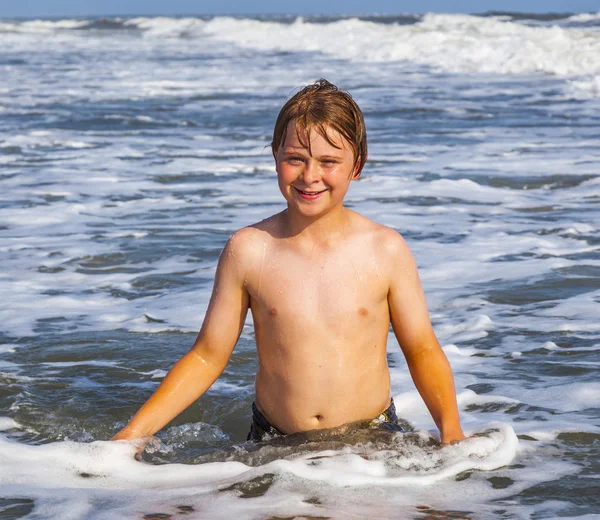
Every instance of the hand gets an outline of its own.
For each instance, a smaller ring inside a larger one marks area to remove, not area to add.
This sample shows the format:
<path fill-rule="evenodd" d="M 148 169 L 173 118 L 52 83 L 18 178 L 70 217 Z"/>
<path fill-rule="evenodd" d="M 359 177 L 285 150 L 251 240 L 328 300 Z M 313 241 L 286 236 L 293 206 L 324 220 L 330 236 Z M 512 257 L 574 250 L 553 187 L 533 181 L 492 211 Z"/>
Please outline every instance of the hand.
<path fill-rule="evenodd" d="M 461 441 L 462 441 L 468 438 L 464 434 L 460 428 L 453 432 L 444 432 L 441 436 L 441 441 L 442 445 L 448 445 L 448 444 L 452 445 L 456 444 Z"/>
<path fill-rule="evenodd" d="M 117 441 L 122 440 L 129 441 L 136 449 L 134 457 L 137 461 L 141 460 L 141 455 L 145 448 L 148 443 L 159 440 L 155 437 L 146 435 L 142 436 L 134 430 L 124 428 L 111 438 L 111 441 Z"/>
<path fill-rule="evenodd" d="M 136 448 L 134 456 L 135 460 L 140 461 L 142 460 L 142 454 L 146 448 L 148 444 L 156 444 L 160 445 L 160 441 L 157 437 L 149 436 L 137 438 L 128 442 Z M 110 440 L 115 440 L 114 438 Z"/>
<path fill-rule="evenodd" d="M 151 436 L 147 436 L 145 437 L 138 438 L 131 441 L 131 444 L 136 447 L 136 452 L 134 457 L 137 461 L 141 461 L 142 454 L 147 446 L 148 444 L 152 444 L 160 446 L 161 442 L 157 437 Z"/>

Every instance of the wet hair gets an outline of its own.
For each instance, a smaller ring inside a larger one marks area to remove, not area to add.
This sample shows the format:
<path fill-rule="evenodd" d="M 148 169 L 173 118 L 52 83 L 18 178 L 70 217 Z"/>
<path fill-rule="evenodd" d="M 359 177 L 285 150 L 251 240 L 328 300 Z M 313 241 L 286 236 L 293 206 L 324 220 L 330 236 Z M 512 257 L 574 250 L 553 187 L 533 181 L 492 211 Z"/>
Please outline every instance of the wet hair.
<path fill-rule="evenodd" d="M 306 138 L 314 128 L 330 145 L 341 150 L 340 144 L 333 141 L 327 133 L 327 127 L 336 131 L 350 144 L 354 154 L 354 164 L 358 166 L 356 177 L 358 177 L 367 159 L 367 148 L 366 129 L 362 112 L 349 93 L 341 90 L 325 79 L 320 79 L 313 84 L 306 86 L 287 101 L 280 111 L 275 124 L 271 146 L 274 154 L 285 142 L 289 121 L 295 121 L 297 135 L 300 142 L 311 154 L 310 145 L 310 140 Z"/>

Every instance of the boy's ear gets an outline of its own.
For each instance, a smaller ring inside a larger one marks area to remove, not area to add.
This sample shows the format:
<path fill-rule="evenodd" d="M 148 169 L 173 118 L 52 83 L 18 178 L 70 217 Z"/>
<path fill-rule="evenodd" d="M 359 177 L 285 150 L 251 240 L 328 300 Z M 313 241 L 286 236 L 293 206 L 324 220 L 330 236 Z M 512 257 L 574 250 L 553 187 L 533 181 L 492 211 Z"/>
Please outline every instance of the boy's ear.
<path fill-rule="evenodd" d="M 354 171 L 351 178 L 352 180 L 356 180 L 360 178 L 362 171 L 363 170 L 359 171 L 360 166 L 361 162 L 361 157 L 363 156 L 358 156 L 356 161 L 355 164 Z M 365 162 L 366 164 L 366 159 Z"/>

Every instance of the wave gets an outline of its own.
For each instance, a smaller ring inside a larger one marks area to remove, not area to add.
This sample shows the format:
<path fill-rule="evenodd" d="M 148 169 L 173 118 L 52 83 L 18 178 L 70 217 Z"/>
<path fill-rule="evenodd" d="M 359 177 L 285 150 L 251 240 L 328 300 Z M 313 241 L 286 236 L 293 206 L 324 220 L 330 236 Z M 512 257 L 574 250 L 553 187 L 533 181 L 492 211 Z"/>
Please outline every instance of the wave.
<path fill-rule="evenodd" d="M 517 455 L 519 442 L 513 428 L 500 424 L 483 431 L 457 445 L 441 447 L 425 432 L 390 435 L 388 431 L 366 442 L 351 444 L 334 439 L 287 445 L 272 443 L 238 445 L 212 457 L 203 456 L 194 464 L 145 464 L 134 459 L 137 443 L 95 441 L 90 443 L 68 441 L 37 445 L 28 445 L 0 434 L 0 460 L 3 469 L 0 480 L 5 496 L 30 497 L 35 500 L 37 516 L 47 518 L 66 518 L 66 512 L 83 506 L 84 518 L 129 518 L 162 505 L 192 504 L 188 511 L 202 511 L 200 517 L 216 518 L 203 508 L 211 503 L 219 518 L 240 518 L 234 513 L 238 507 L 248 508 L 247 498 L 259 498 L 274 484 L 265 498 L 277 493 L 277 502 L 283 501 L 289 515 L 291 497 L 302 495 L 302 501 L 318 495 L 325 502 L 331 494 L 351 492 L 354 497 L 368 486 L 378 494 L 388 490 L 400 496 L 410 493 L 411 501 L 420 490 L 426 497 L 435 483 L 445 481 L 445 487 L 453 487 L 453 478 L 466 471 L 490 471 L 507 466 Z M 188 442 L 211 442 L 210 436 L 219 430 L 196 424 L 187 426 L 171 433 L 170 440 L 175 449 Z M 271 504 L 253 500 L 254 517 L 259 506 L 262 511 L 270 509 Z M 263 490 L 250 491 L 263 481 Z M 367 505 L 373 502 L 368 494 L 363 499 Z M 153 441 L 146 452 L 161 444 Z M 226 494 L 227 490 L 242 492 Z M 322 506 L 314 512 L 325 511 Z"/>
<path fill-rule="evenodd" d="M 575 22 L 596 22 L 596 21 L 600 22 L 600 10 L 596 13 L 584 13 L 573 15 L 568 18 L 568 21 Z"/>
<path fill-rule="evenodd" d="M 47 20 L 34 20 L 18 22 L 0 22 L 0 39 L 5 32 L 36 33 L 68 32 L 89 35 L 101 30 L 138 32 L 142 38 L 208 40 L 230 43 L 233 47 L 270 52 L 316 52 L 349 61 L 412 64 L 429 67 L 441 72 L 462 73 L 523 74 L 540 73 L 577 80 L 584 79 L 593 92 L 600 73 L 600 32 L 592 21 L 600 21 L 600 14 L 584 14 L 562 17 L 567 26 L 556 25 L 554 18 L 547 22 L 539 16 L 535 24 L 511 14 L 484 16 L 453 14 L 402 15 L 397 17 L 323 18 L 282 17 L 278 18 L 194 17 L 155 17 Z M 586 22 L 586 25 L 568 26 L 572 22 Z"/>
<path fill-rule="evenodd" d="M 226 18 L 217 18 L 205 23 L 201 32 L 216 39 L 232 42 L 240 46 L 266 51 L 317 51 L 347 60 L 379 62 L 406 62 L 429 66 L 442 71 L 511 74 L 536 73 L 540 72 L 562 77 L 600 74 L 600 34 L 591 31 L 556 27 L 532 27 L 518 23 L 466 15 L 447 15 L 427 14 L 418 22 L 409 26 L 385 25 L 353 19 L 346 19 L 329 24 L 326 31 L 300 19 L 289 26 L 274 23 Z"/>

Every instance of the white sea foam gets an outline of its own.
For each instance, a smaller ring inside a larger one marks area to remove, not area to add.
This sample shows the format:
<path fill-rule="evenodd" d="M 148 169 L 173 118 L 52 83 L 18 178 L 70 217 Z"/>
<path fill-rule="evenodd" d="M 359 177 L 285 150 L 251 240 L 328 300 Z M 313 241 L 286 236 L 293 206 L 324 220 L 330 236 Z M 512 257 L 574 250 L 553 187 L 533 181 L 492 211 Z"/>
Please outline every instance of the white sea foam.
<path fill-rule="evenodd" d="M 582 96 L 596 97 L 600 97 L 600 75 L 596 75 L 584 79 L 572 80 L 568 82 L 569 89 L 569 93 L 576 97 L 584 97 Z"/>
<path fill-rule="evenodd" d="M 493 329 L 494 326 L 492 320 L 485 315 L 470 317 L 467 323 L 456 323 L 438 326 L 436 329 L 439 336 L 443 338 L 449 338 L 453 341 L 457 341 L 457 342 L 486 337 L 488 334 L 488 330 Z"/>
<path fill-rule="evenodd" d="M 159 487 L 166 484 L 180 485 L 186 482 L 208 482 L 241 474 L 249 469 L 244 465 L 236 462 L 193 466 L 179 466 L 174 474 L 176 466 L 169 466 L 170 470 L 161 470 L 161 466 L 144 465 L 133 460 L 136 447 L 128 443 L 95 442 L 91 444 L 79 444 L 71 442 L 57 443 L 39 446 L 29 446 L 12 441 L 0 436 L 0 454 L 4 470 L 0 478 L 3 486 L 23 484 L 39 487 L 52 487 L 58 484 L 63 488 L 122 488 Z M 23 464 L 33 458 L 37 459 L 37 464 Z M 92 475 L 91 479 L 84 477 L 81 473 Z"/>
<path fill-rule="evenodd" d="M 330 452 L 317 466 L 314 462 L 314 454 L 295 458 L 291 461 L 279 460 L 271 463 L 270 467 L 286 471 L 303 478 L 327 482 L 334 486 L 381 485 L 396 485 L 400 484 L 429 485 L 469 469 L 491 470 L 505 465 L 514 458 L 518 442 L 516 437 L 510 428 L 503 427 L 487 436 L 469 439 L 455 446 L 446 446 L 433 455 L 429 450 L 412 447 L 410 453 L 394 463 L 391 471 L 381 464 L 382 460 L 388 460 L 393 457 L 394 447 L 388 452 L 375 454 L 374 460 L 366 460 L 360 455 Z"/>
<path fill-rule="evenodd" d="M 496 17 L 484 17 L 454 14 L 430 14 L 413 25 L 386 24 L 355 19 L 344 19 L 327 23 L 312 23 L 299 18 L 291 24 L 263 20 L 217 17 L 207 21 L 195 18 L 140 17 L 123 21 L 125 26 L 142 30 L 146 40 L 173 40 L 172 45 L 195 40 L 205 45 L 223 43 L 259 51 L 316 52 L 347 60 L 407 64 L 432 67 L 437 70 L 458 73 L 495 74 L 522 74 L 543 73 L 570 79 L 569 86 L 588 95 L 597 95 L 597 82 L 600 71 L 600 32 L 583 27 L 535 26 Z M 50 34 L 56 43 L 78 41 L 84 45 L 89 37 L 86 31 L 72 31 L 89 23 L 83 20 L 37 21 L 4 24 L 0 29 L 0 38 L 13 42 L 15 34 Z M 167 85 L 163 83 L 136 84 L 150 95 L 159 95 L 173 88 L 189 90 L 181 80 Z M 580 15 L 570 21 L 588 21 L 599 15 Z M 110 46 L 120 45 L 120 36 L 101 44 Z M 25 45 L 26 41 L 18 40 L 18 45 Z M 131 44 L 131 36 L 124 35 Z"/>
<path fill-rule="evenodd" d="M 166 375 L 168 373 L 166 370 L 160 369 L 156 369 L 149 372 L 141 372 L 142 375 L 148 375 L 153 379 L 163 379 Z"/>
<path fill-rule="evenodd" d="M 415 445 L 409 450 L 402 437 L 398 438 L 398 447 L 387 451 L 375 452 L 369 447 L 296 454 L 288 459 L 279 459 L 254 468 L 236 461 L 193 465 L 176 464 L 153 466 L 134 461 L 135 446 L 125 442 L 80 444 L 67 442 L 38 446 L 28 446 L 0 437 L 0 458 L 3 468 L 0 483 L 11 494 L 18 494 L 27 487 L 27 496 L 35 497 L 37 514 L 64 512 L 66 500 L 70 505 L 68 510 L 78 510 L 76 499 L 92 518 L 100 518 L 114 507 L 119 507 L 123 515 L 163 502 L 163 506 L 175 499 L 190 503 L 204 511 L 214 509 L 218 518 L 225 518 L 241 505 L 235 494 L 227 494 L 227 504 L 214 491 L 235 488 L 241 489 L 252 479 L 273 479 L 273 489 L 269 494 L 249 505 L 259 511 L 271 510 L 283 499 L 289 509 L 291 495 L 306 499 L 316 492 L 323 497 L 326 507 L 333 507 L 327 497 L 340 493 L 349 486 L 358 489 L 356 497 L 364 493 L 365 486 L 371 486 L 370 494 L 396 489 L 398 494 L 403 489 L 428 488 L 436 482 L 440 492 L 452 484 L 451 478 L 462 471 L 476 469 L 488 471 L 505 466 L 514 458 L 517 450 L 517 438 L 509 427 L 500 426 L 483 437 L 474 438 L 457 445 L 436 449 Z M 99 495 L 109 499 L 101 511 L 95 511 L 91 505 Z M 123 499 L 137 496 L 127 507 Z M 357 454 L 365 452 L 367 459 Z M 298 477 L 304 483 L 298 486 Z"/>
<path fill-rule="evenodd" d="M 597 317 L 597 310 L 596 306 L 600 295 L 600 290 L 595 291 L 591 291 L 555 302 L 550 308 L 539 310 L 536 314 L 540 316 L 545 316 L 557 318 L 565 318 L 569 321 L 560 323 L 553 319 L 555 326 L 564 327 L 572 326 L 577 327 L 581 325 L 589 325 L 593 327 L 596 324 L 593 317 Z"/>
<path fill-rule="evenodd" d="M 110 361 L 88 360 L 87 361 L 61 362 L 48 362 L 42 363 L 52 368 L 63 368 L 79 366 L 85 366 L 108 367 L 113 367 L 119 364 L 116 362 Z"/>
<path fill-rule="evenodd" d="M 575 382 L 554 385 L 548 384 L 543 388 L 529 388 L 513 389 L 506 387 L 504 391 L 520 399 L 524 402 L 530 405 L 551 409 L 562 413 L 571 412 L 600 407 L 600 383 L 584 383 Z"/>
<path fill-rule="evenodd" d="M 86 20 L 67 19 L 51 21 L 53 20 L 41 20 L 39 19 L 20 22 L 0 22 L 0 32 L 20 32 L 45 33 L 54 32 L 60 30 L 68 30 L 75 29 L 87 26 L 89 22 Z"/>
<path fill-rule="evenodd" d="M 299 19 L 291 25 L 229 18 L 215 18 L 202 26 L 202 32 L 220 40 L 230 41 L 242 46 L 261 50 L 310 51 L 325 52 L 348 60 L 403 61 L 432 66 L 446 71 L 506 74 L 517 74 L 543 72 L 559 76 L 589 76 L 600 72 L 600 34 L 580 29 L 565 29 L 558 27 L 531 27 L 520 23 L 466 15 L 428 14 L 416 25 L 385 25 L 353 19 L 334 22 L 326 25 L 308 23 Z"/>
<path fill-rule="evenodd" d="M 570 16 L 568 19 L 569 21 L 582 22 L 587 22 L 591 21 L 600 20 L 600 12 L 594 14 L 592 13 L 584 13 Z"/>
<path fill-rule="evenodd" d="M 0 431 L 4 431 L 19 428 L 20 426 L 18 422 L 11 418 L 7 417 L 0 417 Z"/>

